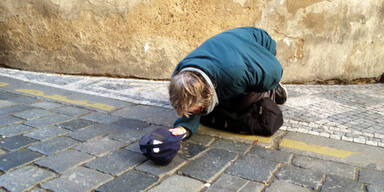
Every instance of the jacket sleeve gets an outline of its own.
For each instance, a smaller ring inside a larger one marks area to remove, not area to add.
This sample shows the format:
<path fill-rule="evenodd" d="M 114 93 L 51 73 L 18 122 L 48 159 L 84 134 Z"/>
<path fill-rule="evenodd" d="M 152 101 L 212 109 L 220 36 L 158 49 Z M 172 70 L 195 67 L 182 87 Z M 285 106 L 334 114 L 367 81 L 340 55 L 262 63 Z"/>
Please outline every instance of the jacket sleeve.
<path fill-rule="evenodd" d="M 192 115 L 188 118 L 184 116 L 176 120 L 174 124 L 174 127 L 178 127 L 179 126 L 183 127 L 187 129 L 193 134 L 197 132 L 198 127 L 200 120 L 200 115 Z"/>
<path fill-rule="evenodd" d="M 258 43 L 265 48 L 273 55 L 277 54 L 276 53 L 276 44 L 275 40 L 273 40 L 267 32 L 263 30 L 258 28 L 254 28 L 253 33 L 253 35 Z"/>

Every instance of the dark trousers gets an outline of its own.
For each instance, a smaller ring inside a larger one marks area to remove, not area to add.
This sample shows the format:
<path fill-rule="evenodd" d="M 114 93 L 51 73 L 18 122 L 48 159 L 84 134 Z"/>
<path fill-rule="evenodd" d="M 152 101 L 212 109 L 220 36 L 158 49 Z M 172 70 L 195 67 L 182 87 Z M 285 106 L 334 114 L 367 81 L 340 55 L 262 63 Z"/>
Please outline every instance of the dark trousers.
<path fill-rule="evenodd" d="M 250 131 L 247 126 L 240 126 L 236 127 L 232 126 L 227 126 L 233 124 L 232 121 L 239 121 L 240 117 L 245 113 L 249 112 L 249 108 L 255 103 L 261 99 L 265 97 L 269 97 L 273 102 L 275 98 L 275 90 L 265 92 L 259 93 L 253 92 L 249 93 L 245 93 L 221 102 L 212 112 L 206 115 L 201 117 L 200 123 L 207 126 L 214 128 L 219 129 L 230 131 L 238 133 L 249 133 Z"/>

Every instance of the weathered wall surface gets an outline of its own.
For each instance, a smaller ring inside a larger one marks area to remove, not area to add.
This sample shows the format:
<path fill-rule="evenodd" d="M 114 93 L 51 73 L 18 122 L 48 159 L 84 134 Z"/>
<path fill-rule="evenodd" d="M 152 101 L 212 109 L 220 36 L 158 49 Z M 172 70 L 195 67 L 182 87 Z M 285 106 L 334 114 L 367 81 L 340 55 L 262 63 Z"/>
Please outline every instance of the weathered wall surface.
<path fill-rule="evenodd" d="M 0 64 L 27 70 L 76 74 L 113 75 L 155 79 L 168 79 L 176 63 L 206 39 L 224 30 L 241 26 L 253 26 L 264 28 L 278 43 L 278 58 L 285 69 L 283 80 L 287 82 L 301 82 L 332 79 L 349 79 L 379 77 L 384 71 L 384 0 L 368 0 L 363 2 L 359 0 L 196 0 L 192 1 L 182 0 L 57 0 L 0 0 Z"/>

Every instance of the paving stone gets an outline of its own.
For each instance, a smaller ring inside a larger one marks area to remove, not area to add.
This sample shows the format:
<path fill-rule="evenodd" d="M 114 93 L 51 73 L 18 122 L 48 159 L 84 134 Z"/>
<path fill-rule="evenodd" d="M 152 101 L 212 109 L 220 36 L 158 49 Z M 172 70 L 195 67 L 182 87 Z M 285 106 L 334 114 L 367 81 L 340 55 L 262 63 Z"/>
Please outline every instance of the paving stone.
<path fill-rule="evenodd" d="M 80 141 L 86 141 L 94 138 L 103 136 L 107 135 L 111 133 L 112 125 L 110 124 L 97 124 L 95 125 L 84 129 L 78 130 L 77 130 L 69 134 L 68 135 L 68 136 Z"/>
<path fill-rule="evenodd" d="M 235 142 L 231 140 L 221 139 L 217 139 L 211 146 L 212 148 L 216 148 L 225 149 L 231 152 L 234 152 L 242 154 L 243 153 L 252 145 L 243 143 L 237 142 Z"/>
<path fill-rule="evenodd" d="M 62 151 L 71 147 L 77 144 L 78 144 L 78 142 L 68 137 L 59 137 L 51 140 L 46 141 L 30 146 L 29 149 L 35 151 L 39 152 L 46 155 L 53 154 L 57 152 Z"/>
<path fill-rule="evenodd" d="M 57 125 L 58 127 L 67 129 L 73 131 L 87 127 L 93 125 L 97 124 L 95 122 L 83 119 L 77 119 L 63 123 Z"/>
<path fill-rule="evenodd" d="M 9 137 L 1 141 L 0 142 L 0 147 L 6 150 L 10 151 L 15 150 L 28 145 L 32 143 L 36 142 L 36 140 L 31 138 L 19 135 L 17 136 Z"/>
<path fill-rule="evenodd" d="M 176 171 L 176 170 L 186 162 L 185 160 L 181 158 L 177 155 L 168 165 L 164 166 L 156 165 L 153 161 L 149 160 L 137 167 L 135 168 L 138 170 L 155 175 L 161 177 L 164 175 L 169 175 Z"/>
<path fill-rule="evenodd" d="M 137 106 L 125 108 L 122 109 L 112 113 L 114 115 L 132 119 L 144 120 L 144 121 L 155 124 L 169 127 L 173 127 L 174 120 L 178 119 L 178 118 L 175 111 L 170 109 L 159 107 L 141 105 L 137 105 Z"/>
<path fill-rule="evenodd" d="M 323 174 L 321 173 L 310 170 L 295 167 L 291 166 L 286 166 L 282 168 L 274 175 L 278 178 L 278 179 L 286 181 L 290 183 L 294 184 L 308 188 L 314 189 L 316 188 L 320 185 Z"/>
<path fill-rule="evenodd" d="M 41 117 L 52 115 L 54 114 L 54 113 L 41 109 L 30 109 L 32 110 L 21 111 L 23 112 L 14 113 L 13 116 L 27 120 L 30 120 L 35 119 Z"/>
<path fill-rule="evenodd" d="M 28 192 L 48 192 L 46 190 L 39 188 L 34 188 L 30 191 Z"/>
<path fill-rule="evenodd" d="M 34 166 L 26 166 L 4 174 L 0 176 L 0 186 L 4 186 L 7 190 L 12 191 L 23 191 L 30 188 L 36 184 L 47 179 L 52 178 L 55 176 L 52 172 L 47 171 Z"/>
<path fill-rule="evenodd" d="M 367 188 L 367 192 L 382 192 L 384 188 L 374 185 L 367 185 L 366 190 Z"/>
<path fill-rule="evenodd" d="M 64 114 L 70 116 L 80 116 L 88 113 L 91 111 L 77 107 L 67 106 L 63 106 L 65 107 L 58 107 L 51 110 L 52 111 L 58 113 Z"/>
<path fill-rule="evenodd" d="M 20 95 L 16 97 L 12 97 L 7 100 L 11 101 L 15 103 L 24 104 L 26 104 L 27 105 L 35 103 L 40 102 L 39 100 L 28 96 L 27 96 Z"/>
<path fill-rule="evenodd" d="M 9 107 L 10 106 L 15 105 L 17 104 L 6 100 L 0 100 L 0 108 Z"/>
<path fill-rule="evenodd" d="M 67 151 L 61 152 L 41 159 L 35 162 L 35 164 L 39 165 L 39 166 L 48 168 L 58 173 L 62 173 L 67 170 L 78 165 L 86 162 L 94 158 L 94 157 L 88 154 L 73 150 L 69 150 Z"/>
<path fill-rule="evenodd" d="M 1 136 L 10 137 L 24 133 L 35 129 L 32 127 L 21 124 L 15 124 L 17 125 L 13 125 L 1 128 L 0 130 L 0 134 Z"/>
<path fill-rule="evenodd" d="M 1 91 L 0 94 L 0 99 L 4 100 L 8 100 L 9 98 L 16 97 L 19 95 L 14 93 L 9 92 L 5 92 Z"/>
<path fill-rule="evenodd" d="M 112 124 L 122 127 L 126 128 L 127 129 L 140 129 L 145 128 L 150 126 L 151 125 L 145 122 L 140 120 L 128 119 L 124 118 L 120 118 L 119 120 L 113 122 Z"/>
<path fill-rule="evenodd" d="M 206 135 L 204 135 L 196 133 L 197 134 L 194 134 L 186 141 L 191 142 L 192 142 L 197 144 L 207 146 L 213 142 L 214 141 L 214 137 Z"/>
<path fill-rule="evenodd" d="M 180 171 L 185 175 L 190 176 L 194 178 L 208 182 L 209 182 L 219 173 L 223 170 L 228 163 L 236 158 L 236 153 L 229 152 L 225 150 L 219 149 L 211 149 L 201 156 L 196 159 L 192 161 L 181 169 Z"/>
<path fill-rule="evenodd" d="M 133 152 L 141 153 L 140 147 L 139 146 L 139 142 L 134 142 L 136 143 L 133 143 L 126 147 L 125 149 Z"/>
<path fill-rule="evenodd" d="M 248 181 L 239 177 L 234 176 L 226 174 L 222 174 L 218 180 L 213 183 L 214 184 L 210 186 L 206 192 L 228 192 L 239 191 L 237 190 L 248 182 Z"/>
<path fill-rule="evenodd" d="M 56 108 L 62 107 L 63 105 L 57 103 L 47 102 L 39 102 L 37 103 L 36 103 L 29 105 L 33 107 L 42 108 L 48 110 Z"/>
<path fill-rule="evenodd" d="M 40 128 L 24 135 L 25 136 L 40 140 L 46 140 L 55 137 L 62 136 L 70 132 L 69 130 L 59 128 L 55 126 L 51 125 L 51 126 Z"/>
<path fill-rule="evenodd" d="M 380 171 L 373 169 L 361 169 L 359 175 L 359 182 L 371 184 L 377 185 L 379 187 L 384 188 L 384 171 Z"/>
<path fill-rule="evenodd" d="M 19 166 L 30 162 L 42 156 L 41 154 L 28 150 L 24 149 L 26 150 L 20 150 L 12 152 L 7 153 L 2 155 L 0 155 L 0 170 L 5 171 L 12 169 Z"/>
<path fill-rule="evenodd" d="M 262 192 L 264 188 L 264 184 L 259 183 L 250 181 L 238 192 Z"/>
<path fill-rule="evenodd" d="M 283 192 L 287 191 L 298 192 L 311 192 L 312 190 L 296 185 L 283 181 L 279 180 L 275 180 L 270 186 L 266 188 L 265 192 Z"/>
<path fill-rule="evenodd" d="M 99 112 L 95 112 L 88 115 L 87 115 L 80 118 L 85 119 L 96 122 L 101 123 L 107 124 L 112 123 L 120 119 L 121 117 L 114 116 L 107 114 Z"/>
<path fill-rule="evenodd" d="M 158 185 L 148 191 L 151 192 L 183 192 L 187 190 L 189 192 L 197 192 L 201 190 L 204 186 L 205 185 L 201 182 L 197 180 L 190 178 L 182 176 L 176 175 L 172 175 L 174 176 L 169 177 L 163 181 Z"/>
<path fill-rule="evenodd" d="M 0 116 L 2 115 L 6 115 L 18 112 L 28 110 L 33 108 L 28 106 L 22 105 L 16 105 L 14 106 L 7 107 L 5 108 L 1 108 L 0 112 Z"/>
<path fill-rule="evenodd" d="M 201 145 L 188 142 L 182 142 L 179 152 L 181 157 L 185 159 L 189 159 L 194 157 L 202 152 L 206 149 L 206 147 Z"/>
<path fill-rule="evenodd" d="M 96 188 L 100 185 L 112 179 L 112 177 L 108 175 L 83 167 L 79 167 L 74 169 L 67 171 L 60 177 L 49 181 L 40 185 L 42 186 L 40 187 L 54 191 L 67 192 L 79 192 L 90 191 Z"/>
<path fill-rule="evenodd" d="M 154 125 L 150 125 L 152 126 L 142 128 L 126 127 L 118 126 L 121 128 L 118 128 L 111 132 L 109 136 L 108 137 L 114 140 L 123 141 L 121 142 L 130 143 L 137 141 L 143 136 L 147 134 L 156 129 L 160 128 L 164 128 L 165 127 Z"/>
<path fill-rule="evenodd" d="M 354 167 L 344 164 L 336 162 L 331 161 L 327 161 L 319 159 L 317 159 L 305 156 L 296 156 L 293 160 L 292 164 L 299 167 L 323 173 L 340 176 L 341 177 L 345 177 L 350 179 L 354 179 Z"/>
<path fill-rule="evenodd" d="M 129 190 L 130 191 L 143 191 L 158 181 L 158 177 L 146 174 L 141 173 L 134 170 L 131 170 L 116 178 L 110 182 L 102 186 L 95 191 L 102 192 L 126 192 L 128 188 Z"/>
<path fill-rule="evenodd" d="M 92 140 L 82 144 L 75 147 L 75 149 L 92 154 L 98 156 L 102 156 L 102 155 L 112 151 L 120 148 L 124 146 L 126 144 L 118 141 L 116 141 L 110 140 L 106 138 L 104 138 L 100 140 Z"/>
<path fill-rule="evenodd" d="M 329 176 L 329 174 L 326 178 L 324 183 L 321 188 L 320 192 L 338 192 L 342 191 L 355 192 L 364 192 L 363 187 L 363 185 L 352 180 L 335 176 Z"/>
<path fill-rule="evenodd" d="M 278 164 L 279 163 L 264 159 L 260 159 L 260 157 L 254 154 L 249 154 L 249 153 L 244 156 L 236 161 L 234 163 L 232 166 L 230 166 L 226 173 L 236 176 L 255 181 L 262 182 L 267 181 L 272 175 L 273 170 L 277 167 Z"/>
<path fill-rule="evenodd" d="M 291 155 L 290 153 L 282 151 L 270 150 L 263 147 L 261 147 L 257 145 L 255 145 L 250 151 L 249 153 L 255 155 L 261 159 L 265 159 L 270 160 L 275 162 L 279 162 L 288 163 L 289 160 Z"/>
<path fill-rule="evenodd" d="M 60 115 L 56 115 L 48 116 L 32 120 L 26 121 L 24 124 L 34 127 L 39 128 L 43 127 L 60 123 L 71 120 L 72 118 L 72 117 L 64 115 L 58 114 Z"/>
<path fill-rule="evenodd" d="M 3 127 L 9 125 L 18 123 L 22 123 L 24 120 L 22 119 L 10 116 L 0 116 L 0 127 Z"/>
<path fill-rule="evenodd" d="M 118 175 L 130 169 L 146 160 L 145 156 L 139 153 L 133 152 L 126 150 L 122 150 L 116 151 L 111 153 L 107 155 L 96 159 L 86 164 L 86 166 L 91 168 L 96 169 L 102 172 L 111 174 L 112 175 Z M 114 162 L 112 163 L 105 163 L 107 162 Z"/>

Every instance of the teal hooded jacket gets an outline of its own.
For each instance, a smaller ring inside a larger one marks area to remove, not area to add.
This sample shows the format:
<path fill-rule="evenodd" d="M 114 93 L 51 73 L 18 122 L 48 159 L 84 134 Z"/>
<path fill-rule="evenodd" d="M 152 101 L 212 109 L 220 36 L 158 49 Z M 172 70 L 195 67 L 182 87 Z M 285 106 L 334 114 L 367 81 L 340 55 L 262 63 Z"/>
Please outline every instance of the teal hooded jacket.
<path fill-rule="evenodd" d="M 276 50 L 276 42 L 270 37 L 268 33 L 261 29 L 252 27 L 242 27 L 225 31 L 210 38 L 184 58 L 176 67 L 172 76 L 176 75 L 182 69 L 188 67 L 193 67 L 201 70 L 206 73 L 216 87 L 216 91 L 219 102 L 246 92 L 263 92 L 271 90 L 277 86 L 281 79 L 283 70 L 281 65 L 275 56 Z M 192 115 L 188 118 L 184 116 L 175 121 L 174 127 L 181 126 L 190 130 L 191 134 L 197 131 L 200 120 L 200 115 L 196 115 Z"/>

